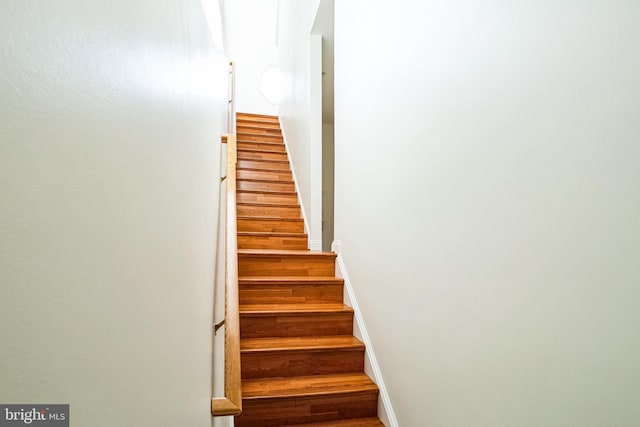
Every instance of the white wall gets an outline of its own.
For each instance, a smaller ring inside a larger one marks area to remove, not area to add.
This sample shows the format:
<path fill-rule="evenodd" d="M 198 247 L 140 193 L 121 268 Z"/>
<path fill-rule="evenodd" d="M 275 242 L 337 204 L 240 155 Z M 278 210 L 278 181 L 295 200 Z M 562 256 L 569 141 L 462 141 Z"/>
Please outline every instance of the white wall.
<path fill-rule="evenodd" d="M 72 426 L 210 426 L 213 288 L 220 152 L 219 137 L 226 124 L 227 60 L 213 44 L 200 0 L 113 0 L 105 2 L 6 0 L 0 4 L 0 258 L 0 401 L 4 403 L 70 403 Z"/>
<path fill-rule="evenodd" d="M 444 2 L 403 0 L 389 8 L 389 2 L 356 0 L 336 3 L 335 40 L 335 235 L 342 243 L 343 254 L 401 427 L 592 426 L 636 426 L 639 420 L 640 300 L 640 116 L 640 50 L 640 4 L 635 1 L 544 2 L 491 0 L 476 4 L 458 0 Z"/>
<path fill-rule="evenodd" d="M 247 58 L 240 57 L 234 60 L 236 72 L 236 89 L 237 111 L 258 114 L 262 114 L 278 116 L 278 106 L 269 102 L 262 94 L 260 90 L 262 83 L 262 77 L 264 72 L 273 66 L 269 62 L 253 61 Z"/>
<path fill-rule="evenodd" d="M 288 145 L 290 160 L 294 170 L 301 200 L 301 206 L 306 215 L 308 229 L 310 240 L 321 244 L 321 189 L 322 185 L 321 158 L 322 154 L 321 127 L 321 104 L 316 105 L 312 110 L 311 54 L 311 32 L 320 0 L 301 2 L 297 0 L 280 0 L 278 41 L 279 65 L 284 77 L 285 85 L 279 111 L 283 130 Z M 315 87 L 316 101 L 321 103 L 322 91 Z M 316 119 L 314 123 L 311 122 L 312 116 Z M 316 131 L 312 139 L 312 130 Z M 312 159 L 317 160 L 312 166 Z M 318 58 L 320 62 L 321 47 Z"/>
<path fill-rule="evenodd" d="M 276 45 L 277 14 L 278 14 L 277 0 L 223 0 L 227 23 L 228 52 L 231 59 L 235 63 L 236 75 L 236 90 L 237 112 L 243 112 L 272 115 L 278 115 L 278 106 L 269 102 L 262 93 L 262 81 L 263 73 L 268 69 L 277 65 L 278 59 Z"/>

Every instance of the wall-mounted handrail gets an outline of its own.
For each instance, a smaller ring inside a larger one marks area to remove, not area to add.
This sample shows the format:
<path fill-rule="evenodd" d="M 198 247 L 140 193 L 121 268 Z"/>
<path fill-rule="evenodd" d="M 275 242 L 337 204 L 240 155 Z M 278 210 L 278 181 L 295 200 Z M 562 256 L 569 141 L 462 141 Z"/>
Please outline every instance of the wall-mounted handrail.
<path fill-rule="evenodd" d="M 224 326 L 225 330 L 224 345 L 224 397 L 213 397 L 211 403 L 211 411 L 213 416 L 226 416 L 239 415 L 242 411 L 240 351 L 239 310 L 238 281 L 237 231 L 236 194 L 236 169 L 237 157 L 235 121 L 236 112 L 235 103 L 235 72 L 234 63 L 230 61 L 229 103 L 228 134 L 222 135 L 222 142 L 227 144 L 226 175 L 226 213 L 225 236 L 225 309 Z"/>
<path fill-rule="evenodd" d="M 222 136 L 223 142 L 227 143 L 227 172 L 225 246 L 225 317 L 224 321 L 225 335 L 224 385 L 225 397 L 213 397 L 211 410 L 213 416 L 240 415 L 242 408 L 242 402 L 240 370 L 240 343 L 239 320 L 237 235 L 236 216 L 236 165 L 237 161 L 236 140 L 234 135 L 227 134 Z"/>

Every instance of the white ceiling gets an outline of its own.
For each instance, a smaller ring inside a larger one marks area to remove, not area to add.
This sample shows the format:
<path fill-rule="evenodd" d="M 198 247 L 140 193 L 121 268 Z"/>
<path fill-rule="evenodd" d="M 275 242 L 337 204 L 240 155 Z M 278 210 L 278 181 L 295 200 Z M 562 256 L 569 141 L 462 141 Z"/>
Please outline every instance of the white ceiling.
<path fill-rule="evenodd" d="M 245 58 L 257 62 L 274 63 L 277 59 L 276 41 L 278 0 L 223 0 L 223 6 L 225 10 L 228 54 L 235 59 Z"/>

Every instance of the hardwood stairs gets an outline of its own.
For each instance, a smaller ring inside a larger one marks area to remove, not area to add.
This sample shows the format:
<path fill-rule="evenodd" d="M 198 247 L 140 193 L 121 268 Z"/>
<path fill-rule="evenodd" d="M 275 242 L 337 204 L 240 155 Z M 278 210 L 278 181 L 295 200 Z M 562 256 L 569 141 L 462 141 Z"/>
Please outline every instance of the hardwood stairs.
<path fill-rule="evenodd" d="M 343 303 L 343 280 L 335 276 L 335 254 L 308 251 L 308 242 L 277 116 L 237 113 L 237 209 L 241 371 L 242 377 L 243 413 L 234 420 L 237 427 L 385 427 L 377 417 L 378 388 L 364 372 L 364 344 L 353 336 L 353 310 Z"/>

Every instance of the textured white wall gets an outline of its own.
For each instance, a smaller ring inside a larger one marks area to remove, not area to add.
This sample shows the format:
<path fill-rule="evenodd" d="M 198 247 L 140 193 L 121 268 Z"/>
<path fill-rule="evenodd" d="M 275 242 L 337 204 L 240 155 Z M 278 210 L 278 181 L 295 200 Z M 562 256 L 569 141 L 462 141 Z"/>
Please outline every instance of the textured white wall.
<path fill-rule="evenodd" d="M 0 4 L 0 216 L 0 401 L 6 403 L 70 403 L 72 426 L 210 426 L 212 308 L 220 152 L 219 137 L 226 124 L 227 61 L 215 47 L 199 0 L 113 0 L 105 2 L 6 0 Z"/>
<path fill-rule="evenodd" d="M 490 0 L 476 4 L 457 0 L 444 2 L 404 0 L 397 2 L 355 0 L 336 3 L 335 40 L 335 230 L 401 427 L 591 426 L 636 426 L 639 420 L 640 300 L 640 96 L 640 4 L 635 1 L 575 1 L 545 2 Z"/>

